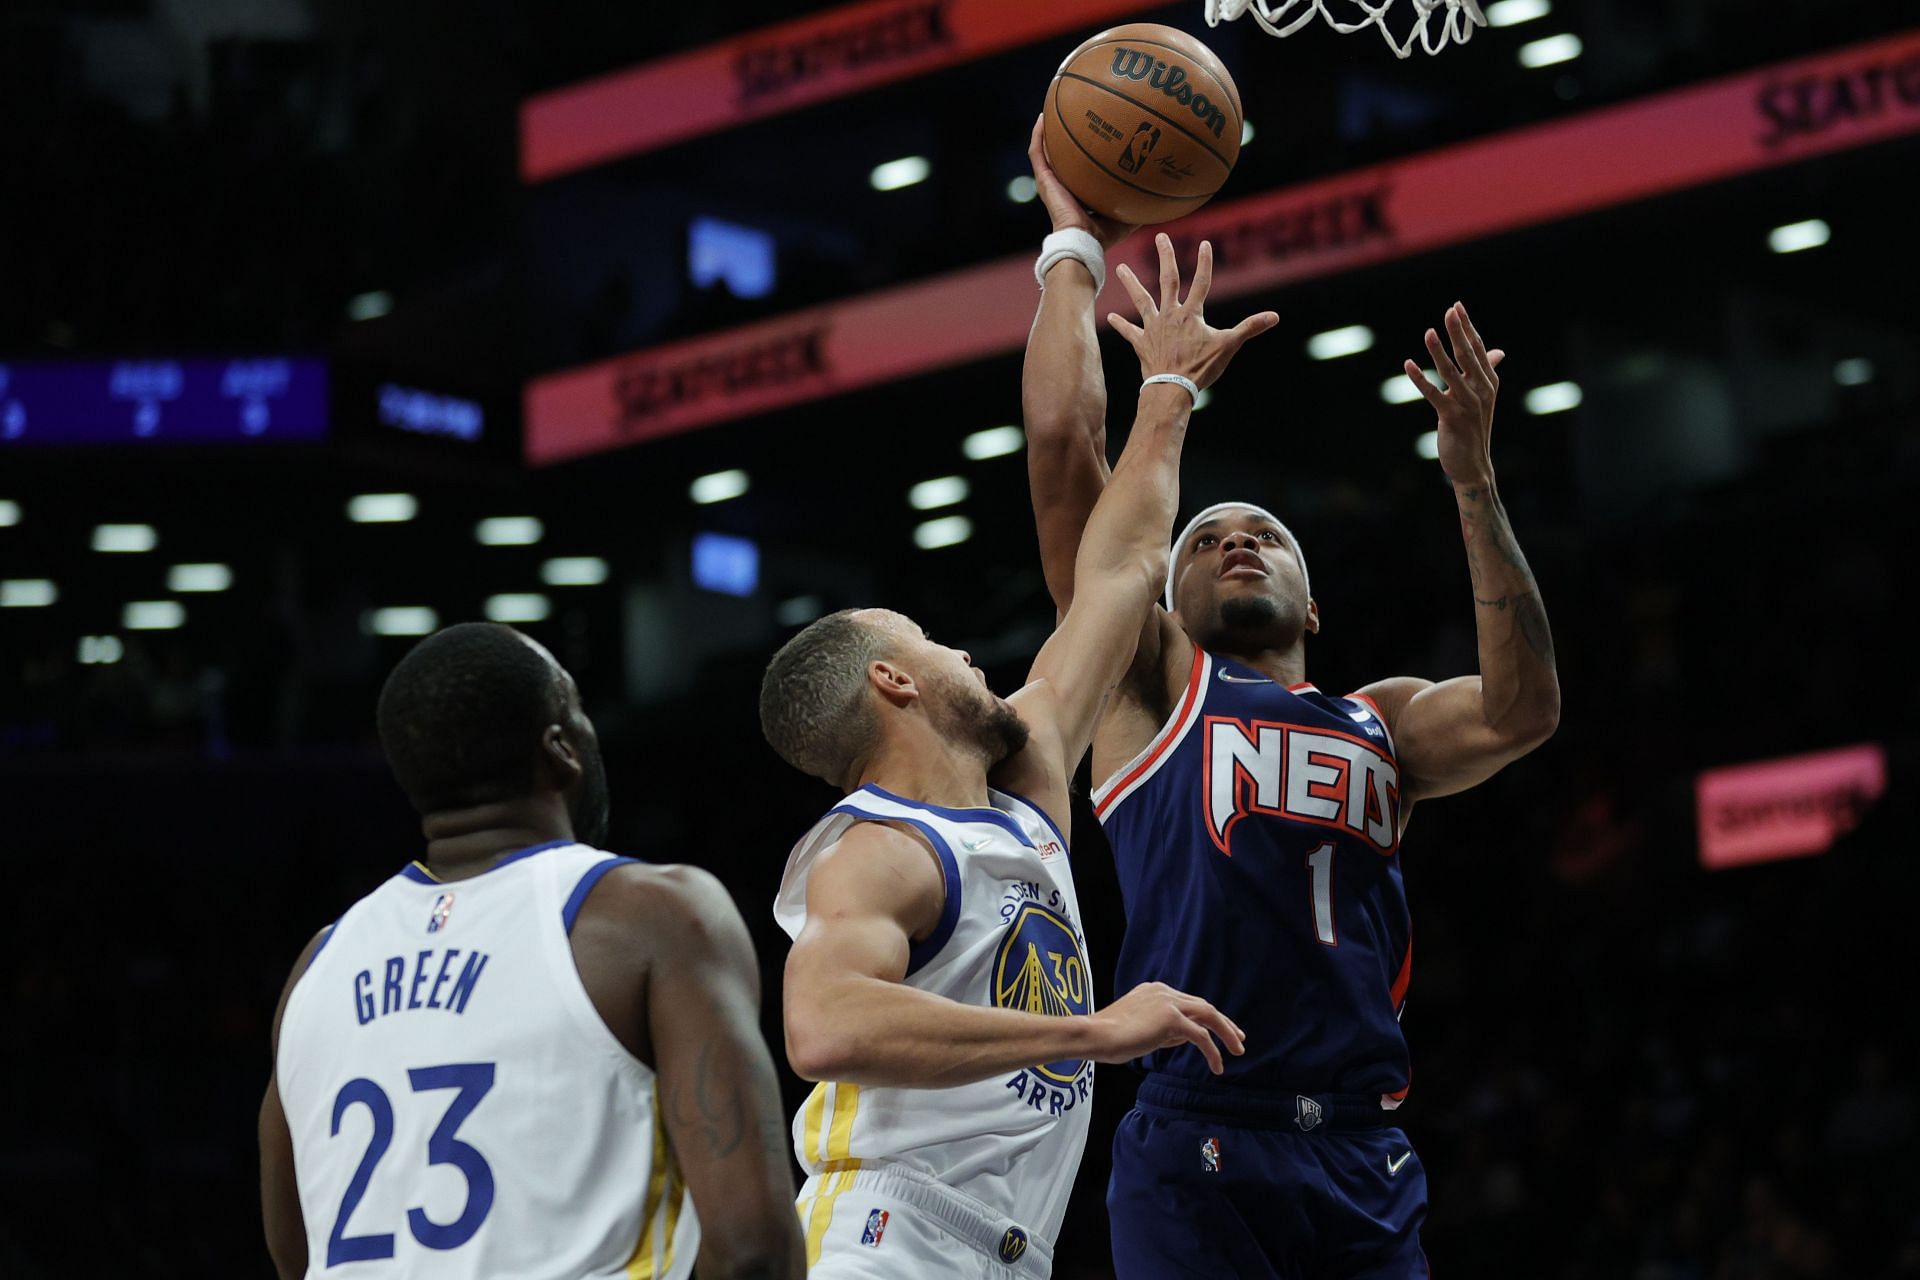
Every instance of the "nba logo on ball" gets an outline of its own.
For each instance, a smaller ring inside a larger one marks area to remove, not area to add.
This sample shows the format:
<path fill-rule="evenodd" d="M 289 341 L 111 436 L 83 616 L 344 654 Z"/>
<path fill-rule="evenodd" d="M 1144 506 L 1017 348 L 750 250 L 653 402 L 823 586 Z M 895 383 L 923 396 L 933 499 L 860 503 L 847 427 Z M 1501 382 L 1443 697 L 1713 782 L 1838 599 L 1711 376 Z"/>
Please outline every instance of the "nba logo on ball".
<path fill-rule="evenodd" d="M 874 1207 L 870 1212 L 859 1243 L 864 1246 L 879 1247 L 889 1217 L 888 1211 Z"/>
<path fill-rule="evenodd" d="M 1303 1095 L 1296 1095 L 1296 1123 L 1303 1132 L 1310 1131 L 1317 1127 L 1322 1118 L 1322 1108 L 1319 1103 Z"/>
<path fill-rule="evenodd" d="M 443 893 L 435 900 L 426 931 L 430 933 L 438 932 L 444 928 L 450 915 L 454 897 L 453 893 Z"/>
<path fill-rule="evenodd" d="M 1019 1227 L 1008 1227 L 999 1246 L 999 1257 L 1002 1262 L 1010 1264 L 1018 1260 L 1028 1248 L 1028 1235 Z"/>
<path fill-rule="evenodd" d="M 1220 1149 L 1217 1137 L 1210 1137 L 1201 1145 L 1203 1172 L 1210 1173 L 1218 1173 L 1220 1165 Z"/>

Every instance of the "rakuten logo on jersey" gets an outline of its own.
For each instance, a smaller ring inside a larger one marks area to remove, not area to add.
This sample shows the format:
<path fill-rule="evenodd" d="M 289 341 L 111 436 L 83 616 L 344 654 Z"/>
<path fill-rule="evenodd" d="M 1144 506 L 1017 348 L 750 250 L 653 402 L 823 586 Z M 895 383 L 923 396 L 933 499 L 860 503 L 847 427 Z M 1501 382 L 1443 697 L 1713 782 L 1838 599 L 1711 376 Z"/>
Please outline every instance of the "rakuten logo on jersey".
<path fill-rule="evenodd" d="M 1397 765 L 1374 745 L 1357 737 L 1278 723 L 1209 716 L 1203 721 L 1205 805 L 1209 834 L 1220 851 L 1231 857 L 1234 828 L 1247 814 L 1267 814 L 1338 830 L 1363 838 L 1385 855 L 1397 847 L 1399 791 Z"/>

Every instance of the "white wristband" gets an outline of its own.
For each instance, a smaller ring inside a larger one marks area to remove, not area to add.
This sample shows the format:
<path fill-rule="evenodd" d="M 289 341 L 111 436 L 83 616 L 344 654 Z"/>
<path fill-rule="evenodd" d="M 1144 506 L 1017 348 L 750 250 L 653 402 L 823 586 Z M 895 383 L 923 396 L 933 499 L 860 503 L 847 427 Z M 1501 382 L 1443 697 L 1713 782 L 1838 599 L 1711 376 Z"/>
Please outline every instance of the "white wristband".
<path fill-rule="evenodd" d="M 1145 377 L 1141 387 L 1142 392 L 1148 386 L 1158 383 L 1168 383 L 1176 385 L 1187 391 L 1197 406 L 1200 389 L 1194 381 L 1182 375 L 1166 373 Z"/>
<path fill-rule="evenodd" d="M 1046 273 L 1062 259 L 1071 258 L 1080 262 L 1092 276 L 1097 294 L 1104 286 L 1106 274 L 1104 252 L 1099 243 L 1091 233 L 1079 228 L 1071 228 L 1050 233 L 1042 242 L 1041 253 L 1035 265 L 1035 280 L 1044 290 Z"/>

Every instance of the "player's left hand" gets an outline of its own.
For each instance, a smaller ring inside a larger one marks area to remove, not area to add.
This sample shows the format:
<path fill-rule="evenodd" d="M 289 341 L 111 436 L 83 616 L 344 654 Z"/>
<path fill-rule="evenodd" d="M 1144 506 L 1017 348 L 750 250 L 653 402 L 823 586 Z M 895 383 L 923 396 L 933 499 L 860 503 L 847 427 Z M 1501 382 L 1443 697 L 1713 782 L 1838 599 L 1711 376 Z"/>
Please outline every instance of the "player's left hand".
<path fill-rule="evenodd" d="M 1096 215 L 1083 206 L 1079 200 L 1064 184 L 1050 165 L 1045 149 L 1044 116 L 1037 119 L 1030 139 L 1029 156 L 1038 195 L 1049 215 L 1055 231 L 1075 228 L 1088 231 L 1109 254 L 1139 227 Z"/>
<path fill-rule="evenodd" d="M 1143 377 L 1172 372 L 1189 377 L 1203 390 L 1216 381 L 1246 341 L 1278 324 L 1278 315 L 1270 310 L 1251 315 L 1229 330 L 1215 329 L 1207 323 L 1203 308 L 1211 286 L 1213 267 L 1212 247 L 1209 241 L 1199 243 L 1192 286 L 1184 299 L 1180 297 L 1181 281 L 1173 243 L 1165 232 L 1155 236 L 1160 268 L 1160 296 L 1157 302 L 1126 264 L 1121 264 L 1115 273 L 1141 313 L 1138 325 L 1110 312 L 1108 323 L 1132 345 L 1140 360 Z"/>
<path fill-rule="evenodd" d="M 1414 360 L 1404 362 L 1406 375 L 1438 414 L 1438 459 L 1449 479 L 1458 482 L 1491 476 L 1490 439 L 1499 381 L 1496 370 L 1506 355 L 1500 348 L 1489 351 L 1467 314 L 1464 304 L 1456 302 L 1446 313 L 1444 322 L 1452 350 L 1451 356 L 1434 328 L 1426 331 L 1425 342 L 1435 369 L 1446 385 L 1445 390 L 1433 387 Z"/>

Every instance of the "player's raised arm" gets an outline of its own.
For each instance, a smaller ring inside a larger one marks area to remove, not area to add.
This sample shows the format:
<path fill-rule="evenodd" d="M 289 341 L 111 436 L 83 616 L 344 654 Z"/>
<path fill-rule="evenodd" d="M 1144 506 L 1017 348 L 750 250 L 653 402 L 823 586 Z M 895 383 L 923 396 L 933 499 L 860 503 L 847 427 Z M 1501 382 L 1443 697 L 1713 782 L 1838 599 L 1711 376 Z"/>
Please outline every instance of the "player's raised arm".
<path fill-rule="evenodd" d="M 1405 373 L 1437 411 L 1439 459 L 1454 491 L 1472 584 L 1480 674 L 1437 683 L 1407 678 L 1384 680 L 1366 689 L 1390 718 L 1408 799 L 1446 795 L 1472 787 L 1544 742 L 1557 728 L 1560 702 L 1552 638 L 1540 590 L 1516 540 L 1496 488 L 1489 444 L 1503 351 L 1489 352 L 1461 303 L 1453 305 L 1444 321 L 1451 343 L 1451 357 L 1435 329 L 1426 331 L 1425 344 L 1448 389 L 1434 388 L 1410 360 Z"/>
<path fill-rule="evenodd" d="M 962 1085 L 1050 1061 L 1075 1058 L 1117 1063 L 1164 1046 L 1195 1044 L 1217 1074 L 1222 1069 L 1220 1043 L 1236 1054 L 1244 1048 L 1239 1030 L 1206 1001 L 1149 983 L 1094 1015 L 1054 1016 L 966 1004 L 904 984 L 913 940 L 932 931 L 942 912 L 944 883 L 928 849 L 903 831 L 865 821 L 850 829 L 816 859 L 806 881 L 806 920 L 789 955 L 785 979 L 785 1028 L 789 1062 L 802 1078 L 868 1085 L 934 1088 Z"/>
<path fill-rule="evenodd" d="M 697 1268 L 701 1277 L 803 1277 L 806 1271 L 804 1242 L 792 1207 L 795 1192 L 775 1069 L 759 1025 L 760 991 L 758 966 L 745 924 L 724 888 L 710 874 L 676 866 L 624 884 L 632 920 L 644 919 L 652 954 L 646 985 L 647 1027 L 654 1054 L 662 1118 L 703 1227 Z"/>
<path fill-rule="evenodd" d="M 1053 224 L 1039 305 L 1026 350 L 1022 386 L 1030 484 L 1045 578 L 1057 609 L 1063 613 L 1072 600 L 1075 558 L 1084 528 L 1109 475 L 1106 433 L 1106 390 L 1095 325 L 1095 305 L 1100 286 L 1093 267 L 1104 269 L 1104 256 L 1136 229 L 1088 213 L 1054 173 L 1045 153 L 1043 121 L 1036 120 L 1029 150 L 1036 188 Z M 1070 250 L 1055 257 L 1052 247 Z"/>
<path fill-rule="evenodd" d="M 1123 264 L 1117 271 L 1142 317 L 1137 325 L 1113 313 L 1108 319 L 1136 349 L 1144 379 L 1135 421 L 1120 459 L 1092 511 L 1075 554 L 1073 595 L 1058 628 L 1037 657 L 1026 687 L 1012 699 L 1037 736 L 1051 734 L 1068 775 L 1087 749 L 1101 706 L 1134 660 L 1136 644 L 1165 579 L 1172 526 L 1178 507 L 1180 457 L 1194 397 L 1187 385 L 1202 389 L 1214 383 L 1246 340 L 1278 322 L 1274 312 L 1259 313 L 1224 331 L 1208 326 L 1203 312 L 1212 277 L 1212 249 L 1207 241 L 1200 244 L 1192 287 L 1183 300 L 1172 242 L 1164 233 L 1156 238 L 1160 264 L 1160 293 L 1157 301 Z M 1178 381 L 1156 381 L 1163 374 Z"/>

